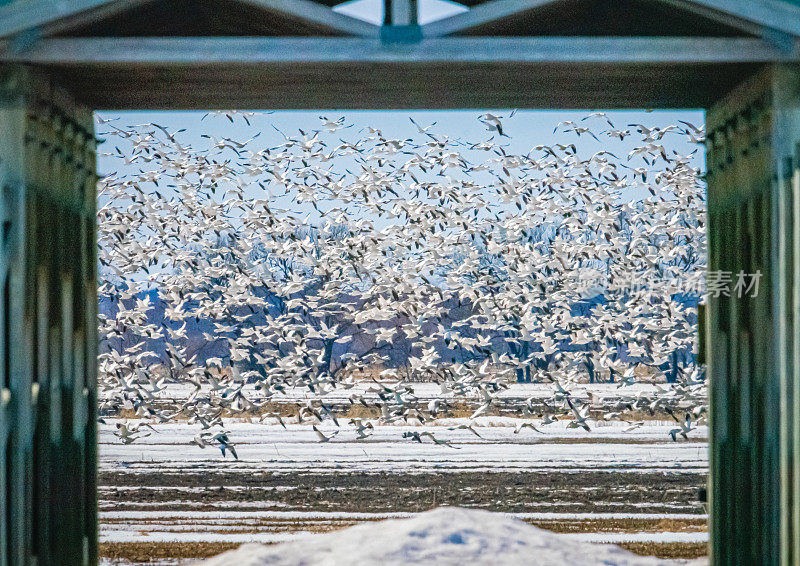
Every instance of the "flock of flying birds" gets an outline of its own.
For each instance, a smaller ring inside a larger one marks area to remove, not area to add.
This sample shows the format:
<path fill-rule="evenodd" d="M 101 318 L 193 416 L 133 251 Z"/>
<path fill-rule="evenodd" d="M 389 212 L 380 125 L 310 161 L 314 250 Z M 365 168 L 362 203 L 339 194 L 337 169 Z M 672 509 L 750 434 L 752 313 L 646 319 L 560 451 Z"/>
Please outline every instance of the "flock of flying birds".
<path fill-rule="evenodd" d="M 321 116 L 317 127 L 288 134 L 274 126 L 241 140 L 204 134 L 199 141 L 155 123 L 126 127 L 101 119 L 107 146 L 123 167 L 100 181 L 99 243 L 101 315 L 100 396 L 103 415 L 129 410 L 146 420 L 116 424 L 121 442 L 130 444 L 158 430 L 152 426 L 185 417 L 201 429 L 192 443 L 238 456 L 222 418 L 240 414 L 308 424 L 322 443 L 337 435 L 321 423 L 353 431 L 356 440 L 369 438 L 377 423 L 415 423 L 423 426 L 402 434 L 407 441 L 459 447 L 423 428 L 457 400 L 467 400 L 475 410 L 463 428 L 480 437 L 471 420 L 499 409 L 499 394 L 519 378 L 553 385 L 551 399 L 528 399 L 513 408 L 524 419 L 514 432 L 527 428 L 541 432 L 558 419 L 572 427 L 591 431 L 593 420 L 628 420 L 627 431 L 643 424 L 631 418 L 641 412 L 675 418 L 671 439 L 686 438 L 707 411 L 703 371 L 695 364 L 696 304 L 705 267 L 705 189 L 692 157 L 670 149 L 670 140 L 685 135 L 692 144 L 703 143 L 703 129 L 685 122 L 661 128 L 636 124 L 620 127 L 602 111 L 555 127 L 567 142 L 516 150 L 513 112 L 508 116 L 486 113 L 477 118 L 486 134 L 478 141 L 449 137 L 431 124 L 411 120 L 412 136 L 400 137 Z M 596 381 L 613 379 L 621 389 L 612 402 L 594 406 L 574 391 L 590 378 Z M 226 111 L 206 114 L 255 130 L 263 120 L 259 113 Z M 655 394 L 624 394 L 624 389 L 645 377 L 661 382 L 668 370 L 675 382 L 658 386 Z M 327 401 L 333 391 L 350 391 L 349 404 L 374 417 L 345 419 L 348 409 Z M 415 396 L 412 381 L 438 382 L 442 397 L 424 401 Z M 602 139 L 603 149 L 584 157 L 572 138 Z M 179 405 L 168 408 L 162 399 L 176 386 L 192 391 Z M 298 396 L 291 417 L 275 408 Z"/>

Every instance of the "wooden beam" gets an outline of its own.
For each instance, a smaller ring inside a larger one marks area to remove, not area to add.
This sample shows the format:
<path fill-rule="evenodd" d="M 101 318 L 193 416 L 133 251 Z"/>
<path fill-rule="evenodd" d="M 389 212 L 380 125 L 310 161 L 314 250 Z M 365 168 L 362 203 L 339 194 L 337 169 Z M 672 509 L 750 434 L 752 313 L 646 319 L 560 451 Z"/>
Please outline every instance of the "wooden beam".
<path fill-rule="evenodd" d="M 22 2 L 18 1 L 0 7 L 0 38 L 7 38 L 30 29 L 50 24 L 62 19 L 71 17 L 86 11 L 107 7 L 114 4 L 118 5 L 122 8 L 135 2 L 135 0 L 73 0 L 66 2 L 59 0 L 30 0 Z"/>
<path fill-rule="evenodd" d="M 146 3 L 153 0 L 73 0 L 66 2 L 55 0 L 31 0 L 23 2 L 16 2 L 0 8 L 0 38 L 12 37 L 27 30 L 40 29 L 42 36 L 54 34 L 116 14 L 138 5 Z M 243 4 L 262 10 L 305 22 L 314 27 L 323 27 L 343 34 L 366 37 L 378 37 L 380 27 L 334 11 L 330 8 L 312 0 L 237 0 Z"/>
<path fill-rule="evenodd" d="M 794 5 L 784 1 L 774 0 L 683 0 L 680 2 L 690 9 L 693 7 L 706 9 L 704 14 L 710 17 L 714 14 L 729 21 L 734 18 L 744 22 L 750 22 L 768 29 L 776 30 L 800 38 L 800 6 Z"/>
<path fill-rule="evenodd" d="M 750 1 L 743 4 L 735 0 L 728 1 L 706 0 L 658 0 L 661 2 L 693 13 L 726 26 L 739 29 L 746 33 L 758 36 L 773 37 L 777 33 L 787 34 L 793 37 L 800 36 L 800 8 L 782 2 L 778 5 L 771 7 L 767 10 L 763 10 L 763 6 L 754 10 L 753 5 L 759 3 Z M 783 22 L 785 18 L 789 18 L 789 22 Z"/>
<path fill-rule="evenodd" d="M 698 15 L 754 35 L 769 36 L 777 32 L 788 34 L 794 37 L 800 37 L 800 7 L 783 2 L 772 0 L 759 1 L 749 0 L 658 0 L 664 3 L 687 10 Z M 458 33 L 554 3 L 559 0 L 490 0 L 473 7 L 468 11 L 423 26 L 423 36 L 428 37 L 438 37 Z"/>
<path fill-rule="evenodd" d="M 436 63 L 272 63 L 188 65 L 148 64 L 47 65 L 47 70 L 58 84 L 77 95 L 82 103 L 94 109 L 162 109 L 166 110 L 224 108 L 262 109 L 295 108 L 315 109 L 474 108 L 705 108 L 764 66 L 760 64 L 684 64 L 522 63 L 518 62 L 468 63 L 447 61 Z"/>
<path fill-rule="evenodd" d="M 759 63 L 800 61 L 800 47 L 789 51 L 778 49 L 759 39 L 738 38 L 622 37 L 455 37 L 426 39 L 416 44 L 386 45 L 375 39 L 361 38 L 332 38 L 171 37 L 167 38 L 62 38 L 44 39 L 27 50 L 15 51 L 8 45 L 0 48 L 0 61 L 40 64 L 111 64 L 206 65 L 220 63 L 395 63 L 458 62 L 481 63 L 504 62 L 550 63 Z"/>
<path fill-rule="evenodd" d="M 545 6 L 558 0 L 490 0 L 472 8 L 468 11 L 424 25 L 422 29 L 424 37 L 438 37 L 455 34 L 481 25 L 499 20 L 533 9 Z"/>
<path fill-rule="evenodd" d="M 762 28 L 776 30 L 800 38 L 800 7 L 779 0 L 661 0 L 692 10 L 701 15 L 713 18 L 728 25 L 738 25 L 746 31 Z M 7 38 L 30 29 L 44 26 L 88 12 L 102 8 L 117 12 L 146 0 L 56 0 L 28 0 L 13 2 L 0 8 L 0 38 Z M 490 0 L 473 7 L 470 11 L 424 26 L 429 38 L 453 33 L 526 10 L 552 3 L 557 0 Z M 248 3 L 315 21 L 345 28 L 347 34 L 372 36 L 371 24 L 334 12 L 328 8 L 311 0 L 241 0 Z"/>

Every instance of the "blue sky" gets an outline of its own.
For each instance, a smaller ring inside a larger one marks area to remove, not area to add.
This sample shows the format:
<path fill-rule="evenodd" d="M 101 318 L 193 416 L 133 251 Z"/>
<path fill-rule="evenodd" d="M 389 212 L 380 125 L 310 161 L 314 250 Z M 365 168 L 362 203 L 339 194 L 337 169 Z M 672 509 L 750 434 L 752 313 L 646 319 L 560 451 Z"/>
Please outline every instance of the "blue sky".
<path fill-rule="evenodd" d="M 273 125 L 289 135 L 297 135 L 300 128 L 307 132 L 321 127 L 320 115 L 333 119 L 344 115 L 347 123 L 354 123 L 354 128 L 338 132 L 341 136 L 353 137 L 359 130 L 368 126 L 379 128 L 390 138 L 418 137 L 417 128 L 409 121 L 410 116 L 424 126 L 436 121 L 435 129 L 437 133 L 474 142 L 487 139 L 492 135 L 477 118 L 485 109 L 463 110 L 403 110 L 381 111 L 376 110 L 348 111 L 325 109 L 324 110 L 282 111 L 256 116 L 248 127 L 240 117 L 233 125 L 224 116 L 212 115 L 201 121 L 205 112 L 126 111 L 97 113 L 104 119 L 118 117 L 114 124 L 119 126 L 155 122 L 172 130 L 187 128 L 180 138 L 191 145 L 200 146 L 207 144 L 200 134 L 244 140 L 260 132 L 257 147 L 272 147 L 284 141 L 282 135 L 274 129 Z M 600 136 L 600 143 L 587 135 L 579 137 L 570 133 L 552 133 L 556 123 L 565 120 L 578 121 L 589 114 L 588 110 L 573 111 L 555 110 L 518 110 L 513 117 L 503 120 L 509 137 L 501 140 L 508 144 L 507 151 L 526 154 L 534 145 L 560 143 L 575 143 L 580 152 L 595 152 L 613 145 L 613 151 L 630 151 L 636 144 L 633 135 L 623 143 L 614 142 L 610 145 L 607 138 Z M 699 110 L 646 111 L 640 110 L 627 110 L 608 113 L 617 128 L 625 129 L 629 123 L 664 126 L 683 120 L 696 124 L 702 124 L 705 114 Z M 121 161 L 101 154 L 113 151 L 120 140 L 116 137 L 99 147 L 98 171 L 101 175 L 119 170 Z M 662 140 L 666 147 L 687 154 L 698 148 L 679 135 L 669 135 Z M 607 127 L 599 120 L 587 123 L 597 135 Z M 492 113 L 506 117 L 511 114 L 511 109 L 491 109 Z M 701 149 L 696 156 L 696 166 L 704 168 L 704 155 Z M 101 125 L 97 127 L 101 138 L 105 128 Z"/>
<path fill-rule="evenodd" d="M 379 25 L 383 22 L 383 0 L 353 0 L 333 8 L 338 12 Z M 419 0 L 419 24 L 425 24 L 446 17 L 467 11 L 465 6 L 445 0 Z"/>

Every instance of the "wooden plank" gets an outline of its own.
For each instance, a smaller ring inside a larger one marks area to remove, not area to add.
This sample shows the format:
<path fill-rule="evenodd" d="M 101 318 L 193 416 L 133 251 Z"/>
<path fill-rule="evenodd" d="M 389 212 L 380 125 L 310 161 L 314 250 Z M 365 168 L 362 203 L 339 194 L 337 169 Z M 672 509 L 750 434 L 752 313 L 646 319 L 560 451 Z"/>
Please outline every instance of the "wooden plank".
<path fill-rule="evenodd" d="M 134 3 L 136 0 L 71 0 L 67 2 L 60 0 L 31 0 L 22 2 L 13 2 L 0 8 L 0 38 L 13 36 L 26 30 L 38 27 L 77 15 L 81 13 L 115 4 L 121 7 Z"/>
<path fill-rule="evenodd" d="M 32 32 L 29 41 L 35 41 L 42 37 L 46 37 L 60 34 L 73 29 L 99 22 L 105 19 L 113 17 L 122 12 L 153 2 L 153 0 L 115 0 L 61 17 L 56 19 L 17 31 L 20 36 L 25 36 L 28 31 Z"/>
<path fill-rule="evenodd" d="M 770 355 L 772 317 L 763 315 L 772 299 L 769 288 L 764 288 L 757 299 L 745 298 L 709 297 L 707 327 L 711 344 L 708 369 L 711 405 L 710 458 L 710 497 L 712 506 L 709 529 L 712 547 L 712 561 L 716 564 L 738 564 L 753 563 L 751 558 L 770 523 L 762 520 L 763 528 L 754 528 L 763 517 L 764 502 L 758 497 L 771 487 L 771 472 L 766 466 L 775 466 L 775 460 L 762 464 L 756 455 L 769 440 L 762 437 L 765 416 L 763 388 L 758 377 L 768 375 L 763 358 Z M 768 261 L 769 256 L 754 249 L 764 239 L 752 222 L 765 200 L 760 194 L 769 189 L 772 169 L 770 144 L 756 141 L 769 136 L 770 103 L 765 99 L 773 75 L 766 71 L 738 87 L 708 113 L 709 146 L 707 155 L 708 165 L 709 271 L 751 272 L 760 260 Z M 754 535 L 745 538 L 736 535 L 742 528 Z"/>
<path fill-rule="evenodd" d="M 765 21 L 772 21 L 772 19 L 762 21 L 749 19 L 737 14 L 719 10 L 717 6 L 713 3 L 709 4 L 701 1 L 689 0 L 660 0 L 658 1 L 676 8 L 686 10 L 699 16 L 717 22 L 722 25 L 739 29 L 745 33 L 760 36 L 769 35 L 770 32 L 791 33 L 766 24 Z"/>
<path fill-rule="evenodd" d="M 792 539 L 792 515 L 791 511 L 794 487 L 791 478 L 794 458 L 793 443 L 793 371 L 790 350 L 793 341 L 792 332 L 791 280 L 792 276 L 792 226 L 791 199 L 793 179 L 797 170 L 792 158 L 787 160 L 776 181 L 775 194 L 776 217 L 778 225 L 777 236 L 777 260 L 774 292 L 785 299 L 776 302 L 777 338 L 780 350 L 777 367 L 781 393 L 780 400 L 781 429 L 780 437 L 781 485 L 780 503 L 781 513 L 780 521 L 781 549 L 781 560 L 783 564 L 791 564 L 791 545 L 785 543 Z"/>
<path fill-rule="evenodd" d="M 31 29 L 40 29 L 43 36 L 61 33 L 72 28 L 96 22 L 152 0 L 75 0 L 69 3 L 53 0 L 39 0 L 30 2 L 16 2 L 0 8 L 0 38 L 11 37 Z M 311 0 L 238 0 L 243 4 L 264 10 L 267 15 L 271 13 L 305 22 L 314 27 L 320 27 L 343 34 L 368 37 L 378 37 L 380 28 L 373 24 L 334 11 L 330 8 Z"/>
<path fill-rule="evenodd" d="M 195 38 L 151 37 L 147 38 L 61 38 L 45 39 L 25 51 L 15 52 L 6 45 L 0 52 L 0 61 L 42 64 L 119 64 L 134 65 L 163 64 L 180 66 L 191 65 L 264 63 L 421 63 L 451 62 L 490 63 L 508 62 L 547 63 L 745 63 L 792 62 L 800 61 L 800 47 L 788 52 L 776 48 L 759 39 L 745 38 L 617 37 L 516 37 L 490 38 L 457 37 L 424 39 L 421 43 L 406 45 L 386 45 L 376 40 L 361 38 L 299 38 L 209 37 Z"/>
<path fill-rule="evenodd" d="M 12 524 L 9 540 L 9 563 L 22 565 L 26 560 L 29 548 L 28 531 L 30 523 L 30 511 L 27 493 L 32 476 L 30 468 L 30 432 L 31 428 L 30 393 L 31 387 L 30 346 L 25 309 L 27 298 L 26 264 L 28 252 L 26 247 L 30 233 L 27 225 L 26 210 L 28 195 L 27 187 L 16 186 L 6 194 L 6 203 L 11 205 L 9 232 L 9 251 L 6 281 L 8 295 L 6 316 L 3 333 L 8 348 L 4 365 L 10 377 L 11 405 L 13 420 L 8 453 L 11 488 L 10 511 L 8 518 Z"/>
<path fill-rule="evenodd" d="M 15 2 L 0 8 L 0 37 L 9 37 L 29 29 L 51 24 L 100 8 L 111 8 L 115 11 L 124 10 L 127 6 L 138 2 L 138 0 L 73 0 L 66 2 L 59 0 L 31 0 L 24 2 Z M 727 24 L 738 21 L 746 22 L 800 36 L 800 8 L 778 0 L 684 0 L 680 2 L 689 9 L 702 10 L 702 15 L 716 18 Z M 326 18 L 331 25 L 354 29 L 359 28 L 370 34 L 370 30 L 359 24 L 342 19 L 348 17 L 341 14 L 334 16 L 321 12 L 328 7 L 306 0 L 246 0 L 253 4 L 261 4 L 267 7 L 303 13 L 311 19 Z M 465 25 L 458 22 L 469 22 L 470 18 L 481 19 L 501 17 L 539 4 L 549 3 L 555 0 L 496 0 L 474 6 L 470 11 L 477 14 L 463 19 L 448 18 L 451 22 L 430 28 L 432 34 L 438 29 L 444 30 L 449 26 Z"/>
<path fill-rule="evenodd" d="M 792 430 L 792 444 L 791 448 L 793 455 L 791 516 L 791 551 L 795 564 L 800 560 L 800 143 L 796 151 L 797 162 L 792 184 L 792 189 L 787 202 L 792 218 L 791 244 L 787 246 L 790 255 L 792 273 L 791 277 L 792 287 L 787 290 L 791 295 L 791 306 L 792 334 L 787 345 L 790 349 L 793 374 L 793 386 L 789 393 L 793 397 L 792 401 L 793 411 L 788 417 L 791 421 Z"/>
<path fill-rule="evenodd" d="M 7 317 L 0 317 L 0 373 L 11 403 L 0 402 L 0 434 L 1 484 L 8 479 L 10 498 L 5 488 L 0 489 L 1 521 L 10 520 L 9 533 L 0 546 L 0 557 L 13 564 L 96 564 L 96 435 L 94 431 L 96 378 L 96 266 L 94 228 L 94 191 L 87 191 L 85 164 L 93 171 L 94 159 L 90 149 L 84 156 L 80 148 L 92 135 L 87 110 L 75 104 L 66 91 L 54 89 L 49 78 L 36 70 L 19 68 L 4 70 L 0 126 L 8 134 L 0 146 L 6 167 L 0 180 L 0 203 L 4 254 L 0 254 L 0 280 L 5 285 L 0 310 Z M 63 156 L 74 155 L 74 160 L 56 157 L 41 148 L 40 140 L 62 149 Z M 87 236 L 75 226 L 85 226 L 93 242 L 87 245 Z"/>
<path fill-rule="evenodd" d="M 729 21 L 734 18 L 797 36 L 800 36 L 800 7 L 778 0 L 686 0 L 682 3 L 691 9 L 693 5 L 705 9 L 704 14 L 712 17 L 715 13 Z"/>
<path fill-rule="evenodd" d="M 756 64 L 673 64 L 643 65 L 597 64 L 591 65 L 505 63 L 487 64 L 451 63 L 433 64 L 269 64 L 194 66 L 144 65 L 131 68 L 123 64 L 90 66 L 65 65 L 51 68 L 60 83 L 80 97 L 81 102 L 96 109 L 118 109 L 299 108 L 387 109 L 392 108 L 692 108 L 707 107 L 760 67 Z"/>

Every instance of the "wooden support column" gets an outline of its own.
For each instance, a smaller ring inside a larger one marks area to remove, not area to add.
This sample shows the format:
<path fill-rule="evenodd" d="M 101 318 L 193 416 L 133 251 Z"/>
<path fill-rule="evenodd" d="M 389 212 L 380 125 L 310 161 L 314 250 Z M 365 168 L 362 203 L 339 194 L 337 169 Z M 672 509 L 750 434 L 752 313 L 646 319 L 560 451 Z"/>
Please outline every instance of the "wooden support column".
<path fill-rule="evenodd" d="M 773 158 L 776 163 L 776 174 L 773 184 L 773 193 L 775 225 L 773 247 L 776 278 L 774 293 L 774 314 L 776 338 L 774 345 L 775 364 L 779 394 L 780 436 L 779 456 L 780 468 L 780 491 L 776 500 L 780 502 L 779 523 L 775 529 L 780 535 L 781 565 L 800 564 L 800 150 L 800 65 L 781 65 L 774 68 L 772 85 L 774 104 Z"/>
<path fill-rule="evenodd" d="M 410 43 L 422 41 L 422 31 L 418 21 L 418 0 L 384 0 L 384 15 L 383 24 L 380 34 L 382 41 L 390 43 Z"/>
<path fill-rule="evenodd" d="M 796 186 L 800 184 L 796 148 L 800 138 L 800 69 L 793 65 L 771 65 L 736 89 L 707 112 L 708 154 L 709 280 L 729 273 L 734 287 L 739 273 L 760 274 L 758 295 L 709 295 L 706 325 L 711 404 L 710 455 L 711 540 L 713 564 L 796 564 L 800 561 L 797 478 L 800 474 L 798 458 L 798 361 L 797 307 L 800 242 L 797 228 L 800 215 Z"/>
<path fill-rule="evenodd" d="M 96 376 L 97 320 L 95 152 L 92 112 L 76 104 L 70 95 L 42 75 L 20 66 L 0 66 L 0 210 L 2 214 L 3 253 L 0 257 L 0 319 L 0 374 L 3 386 L 0 410 L 0 479 L 4 485 L 0 493 L 0 525 L 3 529 L 0 563 L 50 565 L 73 564 L 95 565 L 97 561 L 96 456 Z"/>

